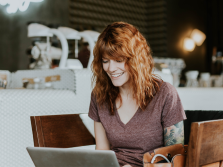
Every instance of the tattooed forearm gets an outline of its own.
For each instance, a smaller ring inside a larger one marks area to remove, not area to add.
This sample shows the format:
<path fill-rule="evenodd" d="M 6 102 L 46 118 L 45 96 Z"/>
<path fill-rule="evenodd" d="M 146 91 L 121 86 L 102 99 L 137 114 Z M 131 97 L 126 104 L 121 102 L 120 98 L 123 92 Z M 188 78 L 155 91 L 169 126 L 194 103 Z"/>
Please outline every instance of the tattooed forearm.
<path fill-rule="evenodd" d="M 183 121 L 180 122 L 172 126 L 165 128 L 164 129 L 164 145 L 167 146 L 175 144 L 180 143 L 184 144 L 184 128 Z"/>

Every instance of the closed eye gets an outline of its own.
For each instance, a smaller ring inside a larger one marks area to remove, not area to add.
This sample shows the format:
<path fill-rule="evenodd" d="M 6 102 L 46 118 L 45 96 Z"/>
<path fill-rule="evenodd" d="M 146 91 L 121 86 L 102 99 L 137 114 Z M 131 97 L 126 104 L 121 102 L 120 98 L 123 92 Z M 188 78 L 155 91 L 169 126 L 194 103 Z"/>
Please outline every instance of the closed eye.
<path fill-rule="evenodd" d="M 116 62 L 123 62 L 125 60 L 116 60 Z"/>
<path fill-rule="evenodd" d="M 107 60 L 103 60 L 102 58 L 102 63 L 107 63 L 109 61 Z"/>

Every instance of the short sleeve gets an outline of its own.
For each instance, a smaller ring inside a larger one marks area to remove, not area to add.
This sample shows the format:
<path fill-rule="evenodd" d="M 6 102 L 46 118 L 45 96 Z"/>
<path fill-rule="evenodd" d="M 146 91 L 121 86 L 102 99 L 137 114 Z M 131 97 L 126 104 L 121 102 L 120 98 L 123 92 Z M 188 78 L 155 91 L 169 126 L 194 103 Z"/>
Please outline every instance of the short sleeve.
<path fill-rule="evenodd" d="M 165 93 L 166 91 L 166 96 L 164 105 L 162 113 L 162 124 L 164 128 L 174 125 L 177 123 L 186 119 L 185 111 L 184 110 L 179 96 L 177 91 L 172 85 L 168 84 L 167 83 Z"/>
<path fill-rule="evenodd" d="M 88 116 L 92 119 L 97 122 L 100 122 L 100 119 L 98 113 L 98 109 L 96 101 L 96 97 L 93 95 L 93 91 L 91 94 L 91 99 L 90 103 Z"/>

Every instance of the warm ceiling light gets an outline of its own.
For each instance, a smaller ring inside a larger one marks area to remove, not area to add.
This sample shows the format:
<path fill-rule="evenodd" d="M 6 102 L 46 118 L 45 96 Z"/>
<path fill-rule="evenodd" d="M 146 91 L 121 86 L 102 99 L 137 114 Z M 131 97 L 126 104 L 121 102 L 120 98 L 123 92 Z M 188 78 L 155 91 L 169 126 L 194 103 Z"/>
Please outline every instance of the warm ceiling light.
<path fill-rule="evenodd" d="M 192 32 L 191 37 L 195 42 L 198 46 L 201 46 L 205 39 L 206 39 L 206 35 L 201 31 L 197 29 L 194 29 Z"/>
<path fill-rule="evenodd" d="M 195 47 L 195 42 L 190 38 L 185 38 L 184 41 L 184 49 L 188 51 L 193 51 Z"/>

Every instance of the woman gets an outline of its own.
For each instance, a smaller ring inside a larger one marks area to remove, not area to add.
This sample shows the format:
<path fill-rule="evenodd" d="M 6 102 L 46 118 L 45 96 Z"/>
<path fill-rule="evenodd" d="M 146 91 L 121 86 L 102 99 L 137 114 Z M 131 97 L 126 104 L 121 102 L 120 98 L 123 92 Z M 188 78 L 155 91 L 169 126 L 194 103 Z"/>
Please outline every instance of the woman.
<path fill-rule="evenodd" d="M 95 85 L 91 96 L 91 100 L 89 112 L 89 117 L 94 120 L 96 147 L 97 150 L 112 150 L 115 152 L 120 165 L 125 167 L 129 166 L 136 167 L 143 166 L 143 154 L 147 152 L 153 152 L 154 149 L 178 143 L 184 143 L 183 122 L 186 117 L 179 97 L 174 87 L 168 83 L 165 83 L 152 73 L 153 69 L 153 61 L 151 55 L 151 50 L 145 39 L 135 27 L 127 23 L 121 22 L 116 22 L 107 26 L 100 35 L 94 49 L 94 59 L 92 64 L 93 78 Z"/>

